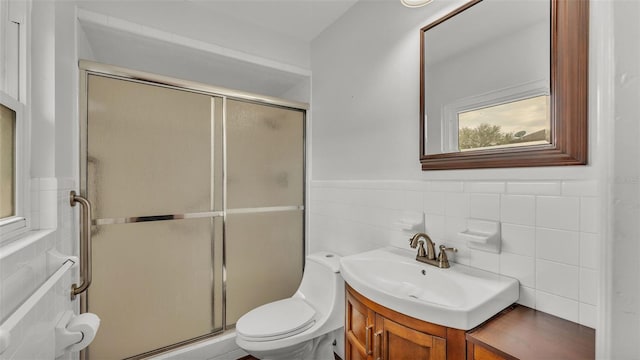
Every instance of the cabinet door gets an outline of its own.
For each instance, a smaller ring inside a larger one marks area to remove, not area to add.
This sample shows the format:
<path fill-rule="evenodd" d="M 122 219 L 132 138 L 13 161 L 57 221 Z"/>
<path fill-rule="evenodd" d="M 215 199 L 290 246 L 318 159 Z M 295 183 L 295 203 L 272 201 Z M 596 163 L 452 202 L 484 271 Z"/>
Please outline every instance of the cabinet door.
<path fill-rule="evenodd" d="M 345 332 L 346 336 L 345 347 L 346 360 L 372 359 L 373 349 L 372 340 L 375 322 L 375 313 L 348 293 L 346 297 L 345 326 Z"/>
<path fill-rule="evenodd" d="M 483 347 L 482 346 L 474 345 L 473 350 L 473 359 L 476 360 L 505 360 L 505 358 L 495 353 L 490 350 Z"/>
<path fill-rule="evenodd" d="M 409 328 L 381 316 L 378 316 L 376 330 L 376 347 L 380 353 L 376 354 L 378 359 L 387 360 L 413 360 L 417 359 L 428 360 L 446 360 L 446 340 L 442 338 L 434 336 Z"/>

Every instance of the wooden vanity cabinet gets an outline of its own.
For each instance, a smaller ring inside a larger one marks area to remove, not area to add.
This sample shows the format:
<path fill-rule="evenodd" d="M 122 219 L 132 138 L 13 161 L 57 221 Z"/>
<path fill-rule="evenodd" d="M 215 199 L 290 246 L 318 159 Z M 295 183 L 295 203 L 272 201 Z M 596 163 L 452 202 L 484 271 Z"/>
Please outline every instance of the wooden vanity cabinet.
<path fill-rule="evenodd" d="M 586 360 L 595 359 L 595 330 L 579 324 L 542 312 L 520 305 L 514 305 L 504 310 L 482 325 L 466 333 L 468 360 L 514 360 L 523 359 Z"/>
<path fill-rule="evenodd" d="M 382 306 L 366 298 L 347 285 L 345 316 L 345 352 L 346 360 L 357 360 L 361 359 L 376 360 L 418 359 L 431 360 L 465 360 L 465 331 L 449 328 L 423 321 L 404 315 Z"/>

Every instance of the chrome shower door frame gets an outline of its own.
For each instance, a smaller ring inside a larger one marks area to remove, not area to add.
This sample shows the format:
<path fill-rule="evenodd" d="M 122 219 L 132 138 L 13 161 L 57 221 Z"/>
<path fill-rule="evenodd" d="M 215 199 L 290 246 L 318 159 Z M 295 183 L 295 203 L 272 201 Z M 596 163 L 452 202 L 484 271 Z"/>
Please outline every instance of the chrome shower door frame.
<path fill-rule="evenodd" d="M 134 356 L 128 359 L 140 359 L 155 355 L 213 337 L 235 327 L 227 325 L 226 312 L 227 273 L 226 264 L 226 218 L 228 214 L 272 212 L 298 210 L 302 211 L 302 234 L 303 238 L 302 251 L 303 267 L 306 248 L 306 224 L 307 220 L 305 206 L 287 206 L 245 209 L 227 209 L 227 196 L 226 115 L 227 99 L 231 99 L 286 109 L 301 111 L 303 119 L 303 166 L 303 189 L 302 199 L 306 204 L 307 194 L 307 173 L 306 169 L 307 153 L 306 133 L 308 104 L 267 96 L 163 76 L 85 60 L 79 60 L 79 95 L 79 167 L 80 171 L 79 180 L 80 194 L 86 196 L 87 192 L 88 110 L 88 80 L 90 75 L 94 75 L 200 94 L 222 99 L 222 207 L 223 211 L 213 211 L 178 214 L 165 214 L 153 216 L 92 219 L 92 225 L 118 224 L 186 219 L 211 218 L 213 223 L 217 217 L 222 219 L 222 310 L 221 315 L 222 327 L 210 333 L 175 344 Z M 88 300 L 87 292 L 80 295 L 80 312 L 87 312 Z M 214 263 L 214 233 L 212 233 L 212 267 Z M 84 350 L 80 353 L 82 359 L 89 358 Z M 214 304 L 212 300 L 212 321 L 215 313 Z M 214 284 L 215 280 L 212 275 L 212 292 L 215 292 Z M 213 202 L 214 193 L 212 188 L 211 197 Z M 212 187 L 214 169 L 212 166 Z M 214 163 L 214 156 L 210 161 Z"/>

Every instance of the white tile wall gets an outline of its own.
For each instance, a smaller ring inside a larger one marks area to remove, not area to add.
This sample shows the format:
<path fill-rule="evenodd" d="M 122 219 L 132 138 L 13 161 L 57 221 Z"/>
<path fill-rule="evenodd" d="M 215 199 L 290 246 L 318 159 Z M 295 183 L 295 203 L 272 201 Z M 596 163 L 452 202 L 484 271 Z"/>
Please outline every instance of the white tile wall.
<path fill-rule="evenodd" d="M 10 314 L 42 284 L 60 265 L 47 258 L 47 252 L 53 250 L 66 255 L 77 255 L 75 235 L 77 233 L 72 220 L 73 211 L 69 205 L 69 191 L 74 187 L 74 182 L 66 179 L 60 180 L 48 178 L 31 180 L 32 203 L 31 224 L 32 231 L 0 247 L 0 319 L 4 319 Z M 54 359 L 55 340 L 53 328 L 64 310 L 78 310 L 78 303 L 69 301 L 69 291 L 73 279 L 77 279 L 77 267 L 63 277 L 42 299 L 17 326 L 12 332 L 10 346 L 2 355 L 2 359 Z M 59 359 L 77 359 L 77 353 L 65 355 Z"/>
<path fill-rule="evenodd" d="M 404 231 L 396 225 L 410 213 L 424 212 L 425 230 L 438 245 L 443 243 L 457 247 L 460 251 L 450 257 L 453 261 L 516 278 L 521 282 L 519 303 L 591 327 L 595 327 L 598 309 L 599 279 L 600 216 L 599 211 L 598 182 L 591 180 L 572 180 L 568 181 L 367 181 L 312 181 L 310 188 L 310 251 L 331 250 L 346 255 L 388 245 L 407 248 L 407 240 L 411 233 Z M 467 220 L 472 219 L 501 220 L 502 253 L 494 254 L 469 249 L 456 233 L 467 229 Z"/>

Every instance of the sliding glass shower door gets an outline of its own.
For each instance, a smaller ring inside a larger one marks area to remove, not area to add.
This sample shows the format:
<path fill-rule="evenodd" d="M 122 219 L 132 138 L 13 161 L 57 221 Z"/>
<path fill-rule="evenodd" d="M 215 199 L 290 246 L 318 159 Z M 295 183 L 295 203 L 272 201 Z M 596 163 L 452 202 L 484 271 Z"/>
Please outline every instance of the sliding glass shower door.
<path fill-rule="evenodd" d="M 203 338 L 232 327 L 239 317 L 256 306 L 292 295 L 301 280 L 304 254 L 304 111 L 236 99 L 204 91 L 85 70 L 86 112 L 82 130 L 81 189 L 93 204 L 93 281 L 84 299 L 84 309 L 101 317 L 101 329 L 85 354 L 90 360 L 137 358 Z"/>
<path fill-rule="evenodd" d="M 221 288 L 214 283 L 221 282 L 222 182 L 214 182 L 215 175 L 223 169 L 216 161 L 216 143 L 221 143 L 222 99 L 201 94 L 89 74 L 88 81 L 87 165 L 87 194 L 94 207 L 93 248 L 93 283 L 88 292 L 87 310 L 102 317 L 101 329 L 88 351 L 90 359 L 123 359 L 211 333 L 222 326 Z"/>
<path fill-rule="evenodd" d="M 304 197 L 304 112 L 232 100 L 227 100 L 226 138 L 227 142 L 227 191 L 225 239 L 227 260 L 226 320 L 228 324 L 233 324 L 246 312 L 260 305 L 292 295 L 300 284 L 304 256 L 303 230 L 304 218 L 303 207 Z"/>

